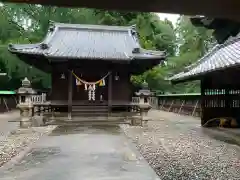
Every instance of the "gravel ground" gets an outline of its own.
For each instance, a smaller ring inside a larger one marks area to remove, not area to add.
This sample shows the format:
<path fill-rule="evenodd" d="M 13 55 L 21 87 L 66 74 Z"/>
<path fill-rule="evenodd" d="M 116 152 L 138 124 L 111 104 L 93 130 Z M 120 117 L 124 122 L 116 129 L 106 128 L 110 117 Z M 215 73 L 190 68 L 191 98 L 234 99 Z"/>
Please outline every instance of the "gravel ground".
<path fill-rule="evenodd" d="M 176 115 L 176 114 L 159 111 L 151 111 L 149 116 L 152 116 L 152 121 L 150 121 L 143 127 L 135 127 L 127 125 L 121 125 L 122 128 L 126 135 L 133 141 L 140 152 L 149 163 L 159 176 L 162 179 L 191 179 L 191 180 L 195 179 L 218 180 L 222 179 L 235 180 L 240 179 L 240 150 L 239 146 L 222 141 L 221 139 L 227 139 L 229 134 L 222 132 L 199 127 L 200 122 L 199 119 Z"/>
<path fill-rule="evenodd" d="M 48 133 L 52 131 L 56 126 L 47 126 L 45 127 L 35 127 L 27 129 L 20 129 L 20 128 L 15 131 L 13 131 L 6 137 L 2 140 L 0 142 L 0 167 L 24 150 L 25 148 L 30 146 L 35 142 L 43 135 Z"/>

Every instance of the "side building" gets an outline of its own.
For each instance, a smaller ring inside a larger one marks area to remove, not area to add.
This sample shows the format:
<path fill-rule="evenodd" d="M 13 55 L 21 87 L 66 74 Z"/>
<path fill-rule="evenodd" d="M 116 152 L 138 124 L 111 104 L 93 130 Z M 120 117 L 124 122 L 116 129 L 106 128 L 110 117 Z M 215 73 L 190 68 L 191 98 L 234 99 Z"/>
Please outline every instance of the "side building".
<path fill-rule="evenodd" d="M 217 45 L 212 49 L 204 56 L 200 59 L 194 64 L 187 68 L 183 71 L 168 79 L 174 84 L 188 81 L 197 80 L 201 80 L 201 124 L 203 125 L 207 123 L 210 119 L 219 118 L 232 118 L 236 120 L 239 127 L 240 123 L 240 83 L 239 79 L 240 65 L 240 36 L 238 35 L 234 37 L 231 37 L 223 43 Z"/>

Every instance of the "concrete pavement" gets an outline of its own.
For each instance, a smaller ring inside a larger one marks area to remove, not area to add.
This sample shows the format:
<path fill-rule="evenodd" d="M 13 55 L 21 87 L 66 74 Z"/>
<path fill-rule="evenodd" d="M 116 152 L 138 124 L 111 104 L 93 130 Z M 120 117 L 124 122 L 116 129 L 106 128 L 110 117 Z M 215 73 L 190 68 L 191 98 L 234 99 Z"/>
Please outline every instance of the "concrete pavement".
<path fill-rule="evenodd" d="M 134 146 L 126 138 L 118 126 L 100 127 L 102 126 L 88 127 L 78 127 L 70 126 L 66 127 L 62 126 L 57 128 L 51 135 L 43 138 L 38 142 L 30 154 L 23 159 L 20 163 L 0 175 L 0 180 L 11 180 L 15 179 L 22 180 L 73 180 L 157 180 L 159 179 L 153 170 L 143 158 L 136 150 Z"/>

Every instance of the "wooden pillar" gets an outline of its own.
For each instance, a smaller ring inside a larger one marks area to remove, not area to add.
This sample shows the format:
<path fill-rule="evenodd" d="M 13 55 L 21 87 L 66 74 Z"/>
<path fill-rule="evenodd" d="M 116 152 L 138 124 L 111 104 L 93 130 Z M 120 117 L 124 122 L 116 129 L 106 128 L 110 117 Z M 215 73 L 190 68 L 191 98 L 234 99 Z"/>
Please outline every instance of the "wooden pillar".
<path fill-rule="evenodd" d="M 72 78 L 73 80 L 72 71 L 69 70 L 68 79 L 68 119 L 71 119 L 72 113 L 72 89 L 73 85 L 72 84 L 73 81 Z"/>
<path fill-rule="evenodd" d="M 111 72 L 108 78 L 108 103 L 109 111 L 112 105 L 112 72 Z"/>

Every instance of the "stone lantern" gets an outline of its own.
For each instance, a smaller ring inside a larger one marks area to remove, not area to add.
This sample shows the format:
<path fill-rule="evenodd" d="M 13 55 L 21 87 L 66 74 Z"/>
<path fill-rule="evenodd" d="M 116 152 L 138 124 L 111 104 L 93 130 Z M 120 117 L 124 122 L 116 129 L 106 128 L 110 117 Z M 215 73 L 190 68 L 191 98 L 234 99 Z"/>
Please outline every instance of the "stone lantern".
<path fill-rule="evenodd" d="M 135 95 L 139 97 L 140 97 L 140 101 L 139 104 L 144 105 L 151 105 L 149 104 L 150 98 L 150 97 L 152 94 L 153 93 L 149 90 L 148 85 L 148 84 L 145 80 L 142 85 L 142 88 L 137 92 L 135 92 Z"/>
<path fill-rule="evenodd" d="M 153 93 L 149 90 L 148 85 L 148 83 L 144 81 L 143 85 L 142 83 L 142 88 L 137 92 L 135 92 L 135 95 L 139 97 L 139 102 L 138 106 L 140 110 L 141 119 L 141 123 L 142 125 L 142 121 L 147 120 L 147 117 L 148 111 L 152 108 L 150 104 L 150 97 L 152 94 Z"/>
<path fill-rule="evenodd" d="M 19 98 L 19 102 L 17 106 L 20 110 L 21 119 L 20 122 L 20 127 L 26 128 L 31 126 L 32 124 L 32 115 L 33 108 L 32 95 L 36 94 L 35 89 L 34 91 L 31 87 L 31 83 L 26 76 L 23 81 L 22 79 L 22 87 L 20 87 L 17 91 L 18 96 Z"/>

